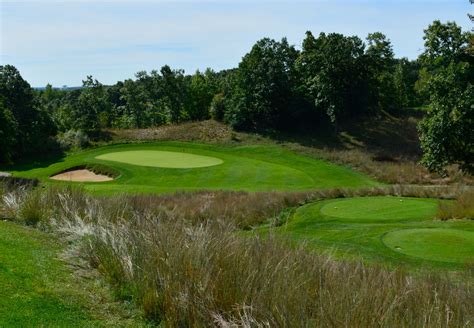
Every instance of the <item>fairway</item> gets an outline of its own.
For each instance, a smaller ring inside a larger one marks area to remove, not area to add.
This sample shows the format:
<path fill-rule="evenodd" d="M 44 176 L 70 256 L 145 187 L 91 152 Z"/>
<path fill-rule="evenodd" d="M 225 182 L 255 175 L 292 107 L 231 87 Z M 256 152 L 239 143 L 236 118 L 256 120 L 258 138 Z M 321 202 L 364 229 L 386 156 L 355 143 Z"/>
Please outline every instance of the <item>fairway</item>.
<path fill-rule="evenodd" d="M 325 250 L 344 258 L 361 258 L 369 262 L 383 262 L 396 265 L 405 264 L 416 266 L 423 264 L 440 267 L 460 268 L 474 255 L 474 223 L 470 220 L 449 221 L 445 222 L 433 219 L 440 200 L 406 197 L 380 196 L 378 197 L 363 197 L 335 199 L 314 202 L 297 208 L 288 222 L 282 226 L 273 230 L 276 233 L 298 242 L 305 242 L 320 250 Z M 271 229 L 266 227 L 257 231 L 268 233 Z"/>
<path fill-rule="evenodd" d="M 362 221 L 373 222 L 382 221 L 380 222 L 388 221 L 413 220 L 426 218 L 432 216 L 436 213 L 436 204 L 421 199 L 392 197 L 361 197 L 357 198 L 352 198 L 336 200 L 328 203 L 320 209 L 322 215 L 340 218 L 349 221 Z"/>
<path fill-rule="evenodd" d="M 191 154 L 186 153 L 165 151 L 149 150 L 143 150 L 141 151 L 127 151 L 107 153 L 96 157 L 98 159 L 123 163 L 135 165 L 166 168 L 196 168 L 207 167 L 222 164 L 223 160 L 213 157 Z"/>
<path fill-rule="evenodd" d="M 395 251 L 411 256 L 427 260 L 436 261 L 468 263 L 474 261 L 474 232 L 452 229 L 428 229 L 405 229 L 390 232 L 384 236 L 383 240 L 386 245 Z"/>
<path fill-rule="evenodd" d="M 101 147 L 72 154 L 52 161 L 21 165 L 2 169 L 18 177 L 37 178 L 43 183 L 52 184 L 80 184 L 76 182 L 54 181 L 50 177 L 77 167 L 100 166 L 102 170 L 107 167 L 117 173 L 114 180 L 103 182 L 88 182 L 82 183 L 87 191 L 98 194 L 109 194 L 129 192 L 137 193 L 158 193 L 182 190 L 204 190 L 285 191 L 308 190 L 322 188 L 355 188 L 381 185 L 366 176 L 345 167 L 320 160 L 299 155 L 277 146 L 256 145 L 226 146 L 180 142 L 154 142 L 156 143 L 124 144 Z"/>

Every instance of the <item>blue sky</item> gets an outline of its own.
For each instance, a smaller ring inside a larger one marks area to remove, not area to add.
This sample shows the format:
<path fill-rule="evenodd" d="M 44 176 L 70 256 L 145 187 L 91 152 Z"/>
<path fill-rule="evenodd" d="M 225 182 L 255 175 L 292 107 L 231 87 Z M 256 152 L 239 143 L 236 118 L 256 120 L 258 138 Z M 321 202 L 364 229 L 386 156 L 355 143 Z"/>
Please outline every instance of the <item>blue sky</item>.
<path fill-rule="evenodd" d="M 189 73 L 210 67 L 216 70 L 234 67 L 257 40 L 264 37 L 279 39 L 286 36 L 290 43 L 299 47 L 306 31 L 310 30 L 315 34 L 322 32 L 336 32 L 365 38 L 369 32 L 380 31 L 386 34 L 392 41 L 396 55 L 400 57 L 417 58 L 423 47 L 423 30 L 435 19 L 455 21 L 467 31 L 472 26 L 466 14 L 474 9 L 467 0 L 401 0 L 397 1 L 381 0 L 375 1 L 363 0 L 329 1 L 310 0 L 279 1 L 259 0 L 181 1 L 80 0 L 72 1 L 46 0 L 26 1 L 0 0 L 1 21 L 0 40 L 0 63 L 15 65 L 32 86 L 43 86 L 47 84 L 77 86 L 88 74 L 107 84 L 133 77 L 136 71 L 158 69 L 167 63 L 174 68 L 183 68 Z"/>

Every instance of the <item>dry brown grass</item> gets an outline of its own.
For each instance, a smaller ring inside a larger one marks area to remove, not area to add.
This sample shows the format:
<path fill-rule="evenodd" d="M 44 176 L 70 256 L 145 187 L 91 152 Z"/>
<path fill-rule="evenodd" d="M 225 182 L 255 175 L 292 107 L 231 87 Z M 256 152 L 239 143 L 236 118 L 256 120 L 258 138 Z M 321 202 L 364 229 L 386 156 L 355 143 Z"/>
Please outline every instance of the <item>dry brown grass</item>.
<path fill-rule="evenodd" d="M 474 220 L 474 190 L 470 189 L 460 194 L 454 202 L 450 203 L 440 203 L 438 209 L 437 218 L 442 220 L 459 219 L 469 219 Z"/>
<path fill-rule="evenodd" d="M 472 176 L 462 173 L 455 165 L 447 168 L 448 173 L 447 177 L 442 177 L 435 173 L 429 171 L 414 160 L 402 159 L 397 159 L 393 161 L 385 161 L 375 160 L 375 155 L 365 150 L 357 149 L 348 150 L 312 148 L 295 144 L 286 144 L 285 146 L 294 151 L 305 155 L 323 159 L 335 163 L 349 166 L 357 171 L 364 173 L 374 178 L 379 181 L 392 184 L 409 184 L 432 185 L 443 185 L 458 184 L 473 185 L 474 181 Z"/>
<path fill-rule="evenodd" d="M 236 134 L 228 126 L 213 120 L 207 120 L 209 121 L 189 122 L 176 125 L 169 125 L 145 129 L 110 129 L 108 131 L 115 140 L 124 141 L 166 141 L 170 140 L 179 141 L 221 142 L 231 140 Z"/>
<path fill-rule="evenodd" d="M 36 191 L 7 191 L 1 198 L 2 207 L 16 219 L 23 220 L 22 211 L 32 203 L 43 219 L 37 223 L 41 226 L 81 243 L 80 255 L 107 278 L 119 298 L 130 300 L 142 309 L 148 318 L 171 327 L 206 326 L 234 327 L 238 326 L 305 327 L 310 326 L 333 327 L 345 326 L 364 327 L 467 327 L 472 323 L 474 310 L 472 276 L 452 282 L 449 278 L 430 272 L 415 277 L 401 270 L 392 271 L 376 266 L 366 266 L 362 263 L 336 261 L 325 255 L 319 255 L 303 246 L 295 248 L 278 238 L 262 238 L 248 234 L 245 238 L 235 233 L 235 229 L 262 222 L 283 208 L 314 199 L 382 194 L 454 197 L 460 191 L 452 187 L 432 187 L 395 186 L 388 188 L 374 188 L 363 191 L 343 190 L 315 191 L 311 193 L 267 193 L 255 194 L 228 192 L 177 193 L 173 195 L 94 198 L 77 189 L 50 188 Z"/>

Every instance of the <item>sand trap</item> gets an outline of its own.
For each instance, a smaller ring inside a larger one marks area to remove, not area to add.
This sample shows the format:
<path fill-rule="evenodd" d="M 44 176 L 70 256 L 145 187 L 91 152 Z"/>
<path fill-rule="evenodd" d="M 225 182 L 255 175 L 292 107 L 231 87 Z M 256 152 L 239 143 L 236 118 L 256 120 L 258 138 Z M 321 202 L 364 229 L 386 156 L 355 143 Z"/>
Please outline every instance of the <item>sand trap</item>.
<path fill-rule="evenodd" d="M 56 180 L 64 181 L 85 182 L 101 182 L 110 181 L 114 179 L 105 175 L 97 174 L 89 170 L 85 169 L 79 169 L 77 170 L 69 171 L 58 174 L 50 177 L 51 179 Z"/>

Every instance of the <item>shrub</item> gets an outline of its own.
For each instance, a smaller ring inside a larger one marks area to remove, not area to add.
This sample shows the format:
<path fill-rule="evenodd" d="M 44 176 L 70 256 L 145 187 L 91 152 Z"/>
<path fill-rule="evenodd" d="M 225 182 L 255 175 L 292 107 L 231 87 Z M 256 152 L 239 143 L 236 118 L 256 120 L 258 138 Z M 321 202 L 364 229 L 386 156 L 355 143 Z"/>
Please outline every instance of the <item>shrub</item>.
<path fill-rule="evenodd" d="M 44 206 L 44 196 L 41 190 L 35 190 L 29 193 L 24 197 L 19 207 L 17 215 L 18 220 L 22 221 L 27 225 L 33 225 L 35 226 L 41 223 L 43 223 L 49 220 L 49 208 Z"/>
<path fill-rule="evenodd" d="M 57 136 L 57 140 L 61 148 L 65 150 L 81 148 L 85 148 L 90 144 L 90 140 L 86 133 L 80 130 L 69 130 Z"/>
<path fill-rule="evenodd" d="M 214 96 L 211 103 L 210 108 L 210 112 L 211 118 L 217 121 L 221 121 L 222 122 L 224 118 L 225 108 L 226 110 L 225 98 L 223 94 L 219 93 Z"/>

